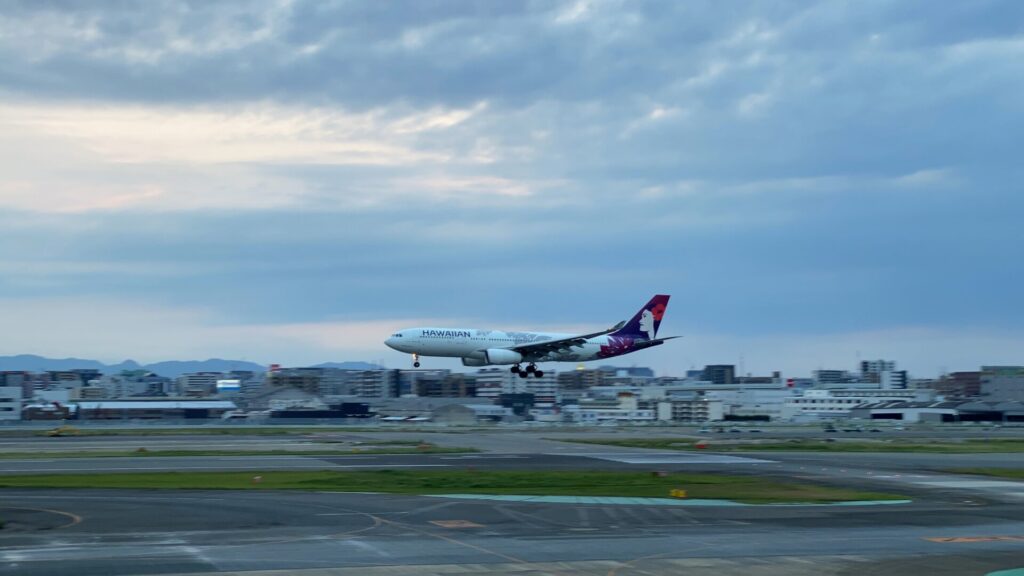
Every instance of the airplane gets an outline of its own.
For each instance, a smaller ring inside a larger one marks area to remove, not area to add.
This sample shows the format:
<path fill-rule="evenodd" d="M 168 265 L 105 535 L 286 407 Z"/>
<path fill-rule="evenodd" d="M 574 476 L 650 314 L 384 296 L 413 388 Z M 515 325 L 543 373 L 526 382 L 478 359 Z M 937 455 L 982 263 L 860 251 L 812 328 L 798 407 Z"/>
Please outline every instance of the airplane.
<path fill-rule="evenodd" d="M 669 301 L 670 295 L 656 295 L 627 322 L 623 321 L 608 329 L 581 335 L 528 332 L 514 332 L 460 328 L 435 328 L 429 327 L 404 329 L 391 335 L 384 343 L 394 350 L 412 354 L 414 367 L 420 367 L 420 356 L 439 357 L 460 357 L 464 366 L 479 367 L 495 365 L 511 365 L 510 371 L 522 378 L 543 377 L 543 371 L 536 366 L 536 362 L 578 362 L 615 357 L 659 345 L 678 336 L 658 338 L 657 332 Z M 524 369 L 521 363 L 528 363 Z"/>

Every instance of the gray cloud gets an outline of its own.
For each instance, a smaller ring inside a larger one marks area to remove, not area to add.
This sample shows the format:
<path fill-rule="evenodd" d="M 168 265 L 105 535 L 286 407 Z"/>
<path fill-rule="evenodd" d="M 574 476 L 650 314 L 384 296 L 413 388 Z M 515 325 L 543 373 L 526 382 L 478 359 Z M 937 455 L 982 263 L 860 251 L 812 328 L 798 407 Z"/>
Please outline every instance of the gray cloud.
<path fill-rule="evenodd" d="M 625 3 L 419 2 L 396 7 L 369 3 L 145 3 L 97 4 L 12 3 L 0 20 L 0 104 L 9 104 L 0 189 L 0 298 L 141 298 L 163 306 L 213 308 L 237 324 L 428 317 L 525 325 L 614 321 L 655 290 L 673 292 L 676 327 L 745 346 L 779 334 L 798 342 L 803 334 L 863 334 L 920 329 L 946 347 L 955 334 L 989 330 L 1010 342 L 1021 322 L 1012 263 L 1019 252 L 1015 218 L 1024 207 L 1017 189 L 1024 61 L 1023 7 L 1013 1 L 941 5 L 911 2 Z M 924 355 L 914 361 L 931 372 L 943 364 Z M 87 196 L 73 213 L 56 210 Z"/>

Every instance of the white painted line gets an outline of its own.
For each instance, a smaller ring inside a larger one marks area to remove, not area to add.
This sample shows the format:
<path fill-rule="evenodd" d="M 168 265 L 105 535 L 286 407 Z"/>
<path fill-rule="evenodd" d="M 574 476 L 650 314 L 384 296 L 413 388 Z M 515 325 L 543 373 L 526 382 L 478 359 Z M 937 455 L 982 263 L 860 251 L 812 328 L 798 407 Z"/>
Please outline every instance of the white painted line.
<path fill-rule="evenodd" d="M 557 455 L 600 459 L 631 464 L 743 464 L 774 463 L 774 461 L 743 457 L 706 454 L 672 453 L 634 453 L 574 453 Z"/>
<path fill-rule="evenodd" d="M 348 539 L 341 541 L 343 544 L 353 546 L 368 551 L 372 552 L 381 557 L 387 558 L 391 557 L 391 554 L 362 540 L 354 539 Z"/>
<path fill-rule="evenodd" d="M 365 516 L 365 513 L 353 512 L 345 512 L 343 513 L 319 513 L 314 516 L 345 516 L 358 515 Z"/>
<path fill-rule="evenodd" d="M 1019 482 L 1003 481 L 969 480 L 947 480 L 943 481 L 919 481 L 914 483 L 939 487 L 962 488 L 1003 488 L 1010 489 L 1015 491 L 1024 489 L 1024 484 Z"/>

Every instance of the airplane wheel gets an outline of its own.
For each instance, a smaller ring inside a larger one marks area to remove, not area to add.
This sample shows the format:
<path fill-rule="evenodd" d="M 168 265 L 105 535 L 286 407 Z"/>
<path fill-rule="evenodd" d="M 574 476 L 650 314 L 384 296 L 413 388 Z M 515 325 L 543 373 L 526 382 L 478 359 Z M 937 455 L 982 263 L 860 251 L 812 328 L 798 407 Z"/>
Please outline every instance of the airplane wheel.
<path fill-rule="evenodd" d="M 420 361 L 419 363 L 418 361 L 413 363 L 414 368 L 419 368 L 420 366 Z"/>
<path fill-rule="evenodd" d="M 529 377 L 529 373 L 525 371 L 520 371 L 519 374 L 520 378 L 521 378 L 525 379 Z"/>
<path fill-rule="evenodd" d="M 545 373 L 541 370 L 537 370 L 534 372 L 534 376 L 538 378 L 542 378 L 544 374 Z"/>
<path fill-rule="evenodd" d="M 520 368 L 519 365 L 512 365 L 514 366 L 510 367 L 510 372 L 514 374 L 518 374 L 520 372 Z"/>
<path fill-rule="evenodd" d="M 526 370 L 528 373 L 532 373 L 536 371 L 536 366 L 532 364 L 531 364 L 527 366 Z"/>

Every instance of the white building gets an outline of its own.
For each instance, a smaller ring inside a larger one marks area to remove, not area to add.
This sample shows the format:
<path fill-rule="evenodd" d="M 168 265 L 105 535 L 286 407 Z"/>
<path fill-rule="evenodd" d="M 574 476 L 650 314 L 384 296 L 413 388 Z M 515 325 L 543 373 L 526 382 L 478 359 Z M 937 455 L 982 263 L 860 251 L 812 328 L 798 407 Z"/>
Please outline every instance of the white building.
<path fill-rule="evenodd" d="M 513 420 L 517 419 L 511 408 L 490 404 L 450 404 L 436 408 L 431 412 L 430 419 L 435 423 L 462 425 L 472 425 L 482 422 L 492 422 Z"/>
<path fill-rule="evenodd" d="M 520 392 L 534 395 L 534 407 L 540 409 L 552 409 L 560 403 L 561 399 L 557 379 L 553 373 L 546 373 L 542 378 L 531 377 L 526 379 L 518 378 L 512 382 L 512 393 L 516 393 Z"/>
<path fill-rule="evenodd" d="M 908 375 L 905 370 L 898 371 L 892 370 L 887 370 L 879 373 L 879 379 L 880 387 L 884 389 L 905 389 L 910 388 Z"/>
<path fill-rule="evenodd" d="M 505 368 L 490 368 L 480 370 L 475 374 L 476 386 L 476 396 L 479 398 L 489 398 L 496 399 L 504 392 L 512 387 L 512 378 L 518 379 L 518 377 Z"/>
<path fill-rule="evenodd" d="M 722 389 L 708 389 L 705 393 L 705 397 L 711 400 L 716 400 L 722 403 L 723 414 L 732 416 L 747 417 L 766 417 L 770 420 L 776 420 L 781 419 L 785 402 L 799 393 L 795 389 L 789 388 L 784 384 L 743 384 L 741 385 L 722 385 Z"/>
<path fill-rule="evenodd" d="M 934 399 L 936 393 L 932 390 L 872 389 L 858 389 L 820 389 L 806 390 L 802 395 L 786 399 L 781 414 L 781 419 L 793 421 L 809 421 L 849 417 L 852 409 L 863 404 L 894 401 L 929 401 Z"/>
<path fill-rule="evenodd" d="M 1024 366 L 983 366 L 982 371 L 980 389 L 980 396 L 987 401 L 1024 401 Z"/>
<path fill-rule="evenodd" d="M 0 388 L 0 421 L 15 420 L 20 420 L 22 416 L 22 387 L 18 386 L 4 386 Z"/>
<path fill-rule="evenodd" d="M 631 423 L 647 423 L 655 421 L 657 412 L 653 409 L 641 409 L 636 396 L 630 393 L 621 393 L 615 401 L 601 400 L 582 400 L 578 406 L 566 406 L 563 411 L 567 419 L 584 424 Z"/>
<path fill-rule="evenodd" d="M 690 423 L 714 421 L 722 420 L 724 416 L 723 403 L 719 400 L 712 400 L 702 397 L 696 397 L 689 399 L 674 399 L 657 403 L 657 420 L 662 421 L 668 421 Z"/>
<path fill-rule="evenodd" d="M 660 402 L 689 401 L 698 398 L 715 403 L 708 420 L 719 420 L 728 415 L 737 416 L 764 416 L 774 420 L 780 418 L 785 400 L 799 394 L 798 389 L 789 387 L 786 383 L 773 383 L 715 384 L 703 381 L 689 381 L 675 380 L 648 386 L 596 386 L 589 389 L 588 396 L 593 399 L 613 400 L 621 393 L 631 393 L 642 402 L 656 403 Z"/>
<path fill-rule="evenodd" d="M 389 398 L 397 396 L 398 380 L 398 371 L 392 370 L 365 370 L 358 373 L 352 381 L 353 390 L 358 397 L 365 398 Z"/>
<path fill-rule="evenodd" d="M 183 374 L 176 379 L 177 394 L 187 396 L 209 396 L 215 394 L 217 390 L 217 381 L 224 378 L 224 374 L 220 372 L 198 372 Z"/>
<path fill-rule="evenodd" d="M 862 378 L 872 374 L 879 374 L 883 372 L 891 372 L 896 371 L 896 362 L 879 359 L 880 360 L 868 360 L 860 362 L 860 367 Z"/>

